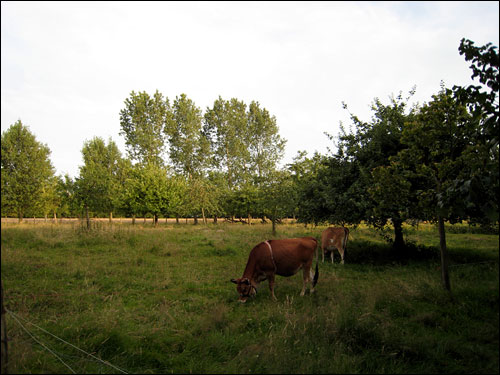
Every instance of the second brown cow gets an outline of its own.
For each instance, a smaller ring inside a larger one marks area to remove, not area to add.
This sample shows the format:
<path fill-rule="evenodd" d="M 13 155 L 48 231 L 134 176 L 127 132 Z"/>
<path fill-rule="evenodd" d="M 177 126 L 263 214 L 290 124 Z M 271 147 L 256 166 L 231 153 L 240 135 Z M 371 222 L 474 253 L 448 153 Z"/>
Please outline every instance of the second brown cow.
<path fill-rule="evenodd" d="M 325 253 L 329 252 L 330 254 L 331 262 L 334 263 L 334 250 L 337 249 L 340 254 L 341 258 L 341 263 L 344 264 L 345 251 L 346 249 L 349 232 L 348 228 L 342 227 L 330 227 L 323 231 L 322 236 L 322 241 L 321 245 L 322 249 L 322 261 L 324 263 Z"/>

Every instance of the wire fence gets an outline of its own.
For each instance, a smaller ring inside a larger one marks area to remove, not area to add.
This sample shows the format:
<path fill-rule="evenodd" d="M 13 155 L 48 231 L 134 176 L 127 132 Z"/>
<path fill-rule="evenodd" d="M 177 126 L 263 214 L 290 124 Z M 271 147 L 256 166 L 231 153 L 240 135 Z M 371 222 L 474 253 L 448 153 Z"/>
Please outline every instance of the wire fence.
<path fill-rule="evenodd" d="M 92 358 L 97 362 L 101 363 L 112 368 L 117 371 L 124 374 L 128 374 L 128 372 L 119 367 L 101 359 L 97 357 L 92 354 L 85 351 L 44 329 L 26 319 L 19 316 L 14 313 L 6 308 L 5 310 L 33 340 L 42 346 L 46 350 L 54 356 L 66 367 L 73 373 L 76 374 L 75 370 L 61 358 L 65 356 L 50 348 L 25 327 L 23 323 L 28 324 L 53 337 L 67 345 L 83 353 L 87 356 Z"/>

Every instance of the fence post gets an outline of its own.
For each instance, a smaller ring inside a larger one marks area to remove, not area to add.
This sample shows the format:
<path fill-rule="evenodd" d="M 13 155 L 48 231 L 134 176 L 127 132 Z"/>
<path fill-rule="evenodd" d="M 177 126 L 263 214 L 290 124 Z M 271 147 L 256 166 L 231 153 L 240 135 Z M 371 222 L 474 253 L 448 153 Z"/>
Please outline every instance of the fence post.
<path fill-rule="evenodd" d="M 3 290 L 3 280 L 0 287 L 2 289 L 0 290 L 1 308 L 1 364 L 1 374 L 8 374 L 8 351 L 7 344 L 8 346 L 7 332 L 5 318 L 5 312 L 3 300 L 4 293 Z"/>

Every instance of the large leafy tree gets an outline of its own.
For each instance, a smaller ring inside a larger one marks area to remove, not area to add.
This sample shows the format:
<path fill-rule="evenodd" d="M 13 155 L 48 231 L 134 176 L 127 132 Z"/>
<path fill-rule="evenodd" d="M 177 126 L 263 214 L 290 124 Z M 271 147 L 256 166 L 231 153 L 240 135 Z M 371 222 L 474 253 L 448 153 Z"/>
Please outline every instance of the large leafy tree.
<path fill-rule="evenodd" d="M 67 174 L 65 174 L 64 177 L 59 177 L 57 181 L 57 194 L 60 200 L 60 203 L 58 208 L 58 212 L 61 217 L 75 217 L 81 215 L 81 203 L 78 198 L 77 189 L 76 184 L 74 179 Z"/>
<path fill-rule="evenodd" d="M 230 189 L 227 185 L 226 174 L 221 171 L 209 171 L 207 177 L 208 183 L 210 187 L 210 192 L 212 200 L 212 203 L 208 210 L 207 215 L 213 217 L 214 223 L 218 223 L 217 222 L 218 217 L 227 217 L 227 213 L 232 211 L 228 207 L 228 203 L 230 196 Z"/>
<path fill-rule="evenodd" d="M 282 158 L 286 141 L 280 137 L 276 119 L 256 101 L 252 101 L 248 108 L 245 103 L 234 98 L 226 101 L 220 97 L 214 103 L 213 108 L 207 108 L 204 118 L 203 132 L 209 141 L 212 158 L 212 168 L 221 171 L 226 174 L 226 183 L 229 190 L 225 200 L 225 210 L 228 216 L 240 215 L 245 216 L 259 215 L 258 202 L 258 192 L 263 185 L 277 169 L 277 164 Z"/>
<path fill-rule="evenodd" d="M 327 217 L 328 213 L 323 192 L 325 187 L 320 176 L 325 168 L 325 161 L 326 157 L 317 153 L 311 158 L 307 156 L 307 152 L 303 151 L 299 151 L 293 162 L 287 165 L 294 188 L 297 205 L 294 211 L 298 221 L 306 224 L 311 223 L 317 224 L 328 220 Z"/>
<path fill-rule="evenodd" d="M 408 217 L 407 202 L 409 193 L 403 177 L 395 175 L 390 176 L 381 169 L 390 166 L 390 158 L 406 147 L 401 142 L 401 137 L 405 122 L 411 120 L 416 111 L 415 107 L 408 108 L 408 102 L 415 90 L 411 90 L 409 98 L 403 99 L 401 92 L 397 97 L 391 97 L 388 105 L 383 104 L 377 97 L 372 104 L 373 117 L 369 122 L 363 122 L 356 116 L 351 114 L 351 119 L 355 127 L 355 131 L 348 133 L 343 129 L 339 137 L 337 154 L 330 159 L 323 181 L 324 191 L 322 192 L 327 209 L 330 213 L 326 215 L 338 222 L 347 222 L 355 224 L 363 220 L 378 228 L 383 228 L 386 224 L 391 223 L 394 229 L 394 236 L 393 245 L 396 250 L 405 249 L 402 226 L 404 220 Z M 395 188 L 388 189 L 386 177 L 390 177 L 403 189 Z M 339 180 L 339 176 L 346 176 L 346 179 Z M 337 197 L 341 197 L 340 204 Z"/>
<path fill-rule="evenodd" d="M 152 163 L 143 165 L 137 164 L 133 166 L 125 182 L 122 198 L 123 209 L 129 214 L 133 216 L 151 214 L 154 219 L 154 225 L 156 226 L 160 215 L 164 214 L 175 213 L 177 206 L 181 202 L 182 186 L 177 180 L 169 178 L 167 171 L 164 167 Z"/>
<path fill-rule="evenodd" d="M 270 178 L 272 174 L 276 171 L 278 162 L 283 158 L 286 141 L 280 137 L 279 130 L 275 116 L 271 116 L 268 110 L 260 107 L 259 102 L 252 101 L 249 106 L 247 115 L 248 119 L 248 146 L 251 158 L 250 168 L 255 171 L 258 182 Z"/>
<path fill-rule="evenodd" d="M 465 107 L 461 105 L 454 99 L 450 90 L 442 88 L 429 104 L 423 106 L 413 120 L 407 123 L 403 132 L 402 141 L 407 147 L 394 158 L 395 164 L 401 165 L 409 174 L 418 177 L 414 180 L 423 182 L 420 189 L 416 189 L 420 208 L 427 219 L 438 221 L 442 266 L 442 279 L 444 287 L 450 291 L 450 285 L 448 273 L 448 260 L 444 221 L 456 222 L 467 217 L 467 205 L 460 190 L 455 188 L 455 181 L 467 167 L 469 161 L 465 152 L 473 140 L 475 131 L 475 125 Z"/>
<path fill-rule="evenodd" d="M 471 220 L 486 223 L 499 221 L 498 197 L 500 193 L 499 184 L 499 135 L 500 131 L 499 118 L 499 63 L 498 48 L 490 43 L 480 47 L 475 46 L 473 42 L 464 38 L 461 42 L 459 48 L 460 54 L 465 56 L 466 61 L 471 61 L 472 79 L 479 80 L 480 85 L 472 84 L 465 87 L 457 86 L 453 87 L 454 95 L 462 105 L 467 106 L 476 124 L 473 140 L 464 152 L 469 161 L 467 167 L 463 169 L 461 175 L 456 178 L 454 187 L 465 193 L 462 199 L 468 204 Z"/>
<path fill-rule="evenodd" d="M 60 176 L 54 176 L 49 179 L 44 187 L 42 192 L 42 196 L 41 212 L 45 217 L 47 219 L 48 214 L 52 213 L 56 224 L 57 222 L 57 212 L 62 202 L 62 198 L 58 192 L 58 185 L 60 180 Z"/>
<path fill-rule="evenodd" d="M 85 142 L 82 151 L 83 160 L 84 164 L 80 168 L 80 173 L 76 180 L 79 197 L 85 209 L 98 213 L 108 213 L 111 221 L 112 216 L 112 212 L 118 208 L 119 204 L 120 191 L 125 179 L 127 161 L 123 159 L 117 145 L 110 139 L 107 145 L 103 139 L 99 137 L 95 137 Z"/>
<path fill-rule="evenodd" d="M 172 108 L 172 115 L 167 124 L 165 131 L 169 144 L 169 154 L 175 170 L 177 173 L 181 173 L 189 179 L 203 175 L 203 172 L 207 164 L 209 147 L 208 141 L 202 131 L 202 116 L 201 111 L 190 98 L 182 94 L 174 100 Z"/>
<path fill-rule="evenodd" d="M 184 209 L 187 214 L 195 218 L 195 224 L 198 224 L 198 218 L 200 214 L 204 223 L 207 223 L 207 215 L 213 215 L 217 210 L 218 206 L 216 200 L 218 196 L 215 186 L 206 178 L 197 177 L 195 178 L 191 178 L 187 183 L 187 187 L 185 191 L 186 197 L 184 204 Z"/>
<path fill-rule="evenodd" d="M 136 93 L 132 91 L 129 98 L 125 99 L 125 107 L 120 112 L 120 124 L 121 128 L 120 132 L 125 138 L 128 154 L 132 161 L 139 162 L 146 164 L 152 163 L 162 165 L 166 149 L 165 134 L 165 127 L 168 120 L 171 115 L 168 98 L 164 98 L 160 92 L 156 91 L 152 98 L 147 92 L 142 92 Z"/>
<path fill-rule="evenodd" d="M 272 223 L 272 231 L 273 235 L 276 235 L 276 225 L 280 220 L 293 214 L 294 209 L 297 202 L 296 200 L 295 187 L 290 171 L 286 170 L 272 172 L 261 186 L 260 199 L 260 209 L 263 215 L 270 218 Z"/>
<path fill-rule="evenodd" d="M 332 224 L 344 226 L 347 224 L 357 224 L 366 218 L 366 212 L 372 208 L 372 202 L 367 196 L 366 186 L 363 184 L 364 180 L 360 179 L 360 169 L 357 162 L 338 154 L 327 158 L 322 161 L 322 166 L 318 171 L 318 178 L 321 200 L 324 208 L 322 221 L 326 221 Z"/>
<path fill-rule="evenodd" d="M 227 174 L 227 186 L 231 189 L 246 183 L 249 179 L 250 152 L 248 147 L 249 133 L 246 109 L 245 103 L 234 98 L 228 101 L 219 97 L 214 103 L 213 108 L 207 108 L 204 117 L 204 122 L 203 131 L 210 143 L 210 152 L 212 156 L 212 167 Z"/>
<path fill-rule="evenodd" d="M 44 204 L 43 198 L 47 196 L 42 193 L 51 187 L 54 174 L 54 169 L 50 160 L 50 149 L 45 145 L 37 141 L 35 137 L 28 128 L 19 120 L 2 133 L 1 140 L 1 192 L 2 214 L 16 214 L 20 223 L 27 212 L 33 212 L 39 210 Z"/>
<path fill-rule="evenodd" d="M 498 151 L 500 126 L 499 123 L 499 102 L 498 98 L 499 88 L 499 64 L 498 47 L 488 43 L 483 46 L 477 47 L 473 41 L 463 38 L 460 43 L 459 50 L 460 55 L 464 55 L 466 61 L 471 61 L 472 79 L 478 79 L 481 85 L 455 86 L 453 89 L 455 95 L 463 104 L 467 105 L 475 119 L 479 121 L 481 125 L 479 133 L 492 149 L 496 146 Z"/>

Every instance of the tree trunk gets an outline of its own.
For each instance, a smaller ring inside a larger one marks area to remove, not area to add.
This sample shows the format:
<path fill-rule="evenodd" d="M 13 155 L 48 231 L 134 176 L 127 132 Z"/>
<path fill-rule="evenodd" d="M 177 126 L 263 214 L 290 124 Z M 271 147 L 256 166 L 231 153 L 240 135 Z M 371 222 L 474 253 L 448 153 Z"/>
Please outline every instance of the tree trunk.
<path fill-rule="evenodd" d="M 398 251 L 402 250 L 405 248 L 405 244 L 403 235 L 402 226 L 402 220 L 398 218 L 399 219 L 392 219 L 392 220 L 394 227 L 395 234 L 395 238 L 393 246 L 394 249 Z"/>
<path fill-rule="evenodd" d="M 0 296 L 1 302 L 1 374 L 8 374 L 8 345 L 7 347 L 8 342 L 7 331 L 5 319 L 5 312 L 3 300 L 4 293 L 3 290 L 3 282 L 1 282 L 0 288 L 1 288 L 0 292 L 1 292 Z"/>
<path fill-rule="evenodd" d="M 251 225 L 251 215 L 252 214 L 248 213 L 248 225 Z"/>
<path fill-rule="evenodd" d="M 88 207 L 89 206 L 85 205 L 85 213 L 87 228 L 87 230 L 90 230 L 90 221 L 89 216 Z"/>
<path fill-rule="evenodd" d="M 272 235 L 275 236 L 276 234 L 276 221 L 275 217 L 272 217 L 271 222 L 272 220 Z"/>
<path fill-rule="evenodd" d="M 204 208 L 202 206 L 202 215 L 203 223 L 206 224 L 207 224 L 207 220 L 206 220 Z"/>
<path fill-rule="evenodd" d="M 133 215 L 132 216 L 132 225 L 135 225 L 136 218 L 135 214 Z"/>
<path fill-rule="evenodd" d="M 441 265 L 441 277 L 444 288 L 451 292 L 451 289 L 448 270 L 449 260 L 446 244 L 446 240 L 444 223 L 444 219 L 440 216 L 438 218 L 439 235 L 440 239 Z"/>
<path fill-rule="evenodd" d="M 57 225 L 58 224 L 57 215 L 55 211 L 54 212 L 54 223 Z"/>
<path fill-rule="evenodd" d="M 158 219 L 158 215 L 156 214 L 154 214 L 153 221 L 154 227 L 157 227 Z"/>
<path fill-rule="evenodd" d="M 109 220 L 110 224 L 112 224 L 113 217 L 113 213 L 111 212 L 110 211 Z"/>

